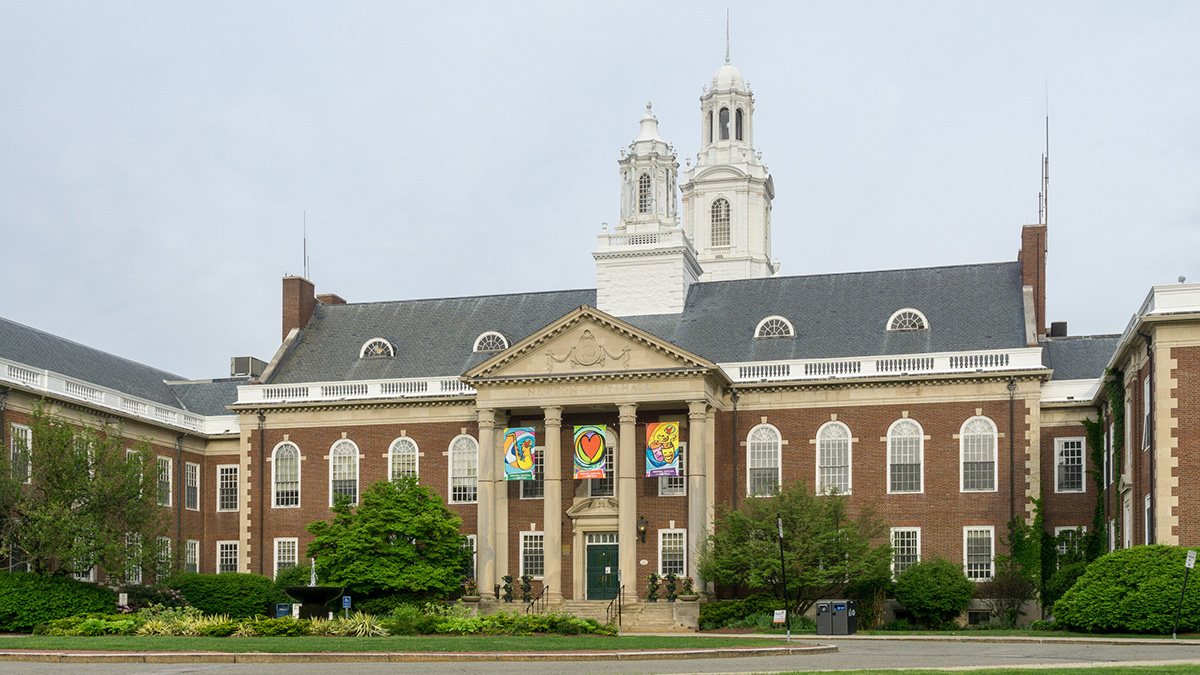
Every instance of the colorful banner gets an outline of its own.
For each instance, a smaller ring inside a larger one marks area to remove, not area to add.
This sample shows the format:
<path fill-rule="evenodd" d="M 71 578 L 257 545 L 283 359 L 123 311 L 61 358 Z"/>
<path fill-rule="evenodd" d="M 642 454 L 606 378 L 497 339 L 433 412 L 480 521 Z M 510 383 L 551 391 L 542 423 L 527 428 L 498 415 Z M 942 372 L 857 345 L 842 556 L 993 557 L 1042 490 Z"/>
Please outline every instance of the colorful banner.
<path fill-rule="evenodd" d="M 574 426 L 574 479 L 604 478 L 606 476 L 604 459 L 605 447 L 604 427 L 600 425 Z"/>
<path fill-rule="evenodd" d="M 677 423 L 648 423 L 646 429 L 646 477 L 678 476 L 683 475 L 680 467 L 679 444 L 679 429 Z"/>
<path fill-rule="evenodd" d="M 504 446 L 505 450 L 505 480 L 510 481 L 534 480 L 536 467 L 534 454 L 535 438 L 533 427 L 505 428 Z"/>

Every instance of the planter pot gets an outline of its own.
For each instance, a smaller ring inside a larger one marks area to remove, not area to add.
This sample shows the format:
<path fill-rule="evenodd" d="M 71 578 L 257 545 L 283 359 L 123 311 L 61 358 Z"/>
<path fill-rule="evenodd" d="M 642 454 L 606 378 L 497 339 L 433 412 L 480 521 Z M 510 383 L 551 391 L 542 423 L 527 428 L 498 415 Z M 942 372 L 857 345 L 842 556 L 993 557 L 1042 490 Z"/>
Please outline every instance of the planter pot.
<path fill-rule="evenodd" d="M 667 600 L 669 602 L 675 602 L 677 598 L 673 597 L 668 597 Z"/>
<path fill-rule="evenodd" d="M 463 602 L 474 603 L 481 601 L 481 596 L 475 595 L 471 595 L 469 596 L 462 596 L 461 598 Z"/>
<path fill-rule="evenodd" d="M 645 600 L 647 600 L 647 602 L 657 602 L 658 598 L 656 597 L 649 597 Z"/>
<path fill-rule="evenodd" d="M 679 600 L 687 602 L 693 602 L 699 599 L 699 594 L 686 594 L 688 595 L 682 595 L 678 596 Z"/>

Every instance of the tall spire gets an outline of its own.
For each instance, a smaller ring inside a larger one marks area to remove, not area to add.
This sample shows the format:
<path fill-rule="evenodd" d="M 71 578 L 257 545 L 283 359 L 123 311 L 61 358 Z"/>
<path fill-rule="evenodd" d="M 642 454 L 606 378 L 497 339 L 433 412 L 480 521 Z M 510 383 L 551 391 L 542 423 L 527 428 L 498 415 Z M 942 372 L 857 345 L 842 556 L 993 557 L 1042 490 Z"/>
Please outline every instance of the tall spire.
<path fill-rule="evenodd" d="M 728 64 L 730 63 L 730 51 L 729 28 L 729 11 L 727 7 L 727 15 L 726 38 L 726 46 L 725 63 Z"/>

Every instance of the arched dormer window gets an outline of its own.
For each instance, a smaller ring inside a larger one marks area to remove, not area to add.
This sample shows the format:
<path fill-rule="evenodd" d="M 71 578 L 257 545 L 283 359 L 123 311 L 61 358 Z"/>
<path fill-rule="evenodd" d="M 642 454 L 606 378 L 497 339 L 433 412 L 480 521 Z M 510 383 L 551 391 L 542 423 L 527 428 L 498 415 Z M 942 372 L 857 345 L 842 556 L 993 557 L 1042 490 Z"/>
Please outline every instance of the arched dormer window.
<path fill-rule="evenodd" d="M 494 331 L 488 331 L 481 334 L 476 340 L 473 349 L 474 352 L 497 352 L 502 351 L 508 348 L 509 344 L 507 340 L 501 333 Z"/>
<path fill-rule="evenodd" d="M 282 442 L 276 446 L 272 454 L 272 472 L 273 498 L 272 503 L 274 508 L 289 508 L 300 507 L 300 452 L 295 444 L 288 442 Z"/>
<path fill-rule="evenodd" d="M 360 350 L 360 358 L 395 357 L 394 348 L 390 342 L 382 338 L 374 338 L 367 341 Z"/>
<path fill-rule="evenodd" d="M 739 141 L 744 140 L 743 125 L 743 112 L 740 108 L 735 111 L 735 139 Z"/>
<path fill-rule="evenodd" d="M 719 114 L 719 122 L 720 140 L 730 140 L 730 112 L 728 108 L 721 108 Z"/>
<path fill-rule="evenodd" d="M 795 333 L 793 325 L 785 318 L 781 316 L 775 315 L 767 317 L 760 321 L 755 330 L 755 338 L 795 337 Z"/>
<path fill-rule="evenodd" d="M 392 481 L 407 476 L 418 478 L 418 459 L 419 455 L 417 443 L 411 438 L 406 436 L 401 436 L 392 443 L 389 450 L 389 476 Z"/>
<path fill-rule="evenodd" d="M 918 310 L 911 308 L 905 308 L 894 312 L 888 320 L 887 331 L 908 331 L 929 330 L 929 324 L 924 315 Z"/>
<path fill-rule="evenodd" d="M 725 198 L 721 197 L 713 201 L 711 208 L 711 246 L 730 246 L 730 204 Z"/>
<path fill-rule="evenodd" d="M 983 416 L 977 416 L 966 420 L 960 430 L 960 463 L 961 467 L 960 486 L 961 491 L 997 491 L 997 428 L 992 420 Z"/>
<path fill-rule="evenodd" d="M 638 213 L 648 213 L 650 210 L 651 196 L 651 180 L 648 173 L 642 173 L 638 180 Z"/>
<path fill-rule="evenodd" d="M 827 493 L 848 494 L 851 490 L 851 434 L 849 428 L 842 422 L 832 421 L 824 424 L 817 432 L 817 493 Z"/>
<path fill-rule="evenodd" d="M 707 116 L 706 135 L 706 142 L 711 143 L 714 139 L 714 120 L 713 113 L 710 109 Z"/>

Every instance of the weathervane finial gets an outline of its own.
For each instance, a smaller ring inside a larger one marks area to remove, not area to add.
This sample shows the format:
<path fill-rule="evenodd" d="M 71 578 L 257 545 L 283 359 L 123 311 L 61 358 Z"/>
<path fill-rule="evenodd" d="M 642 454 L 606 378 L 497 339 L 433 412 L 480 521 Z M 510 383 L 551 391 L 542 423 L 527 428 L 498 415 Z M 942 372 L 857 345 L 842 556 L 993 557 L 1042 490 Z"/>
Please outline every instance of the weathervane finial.
<path fill-rule="evenodd" d="M 725 63 L 728 64 L 730 63 L 729 47 L 729 9 L 727 8 L 726 42 L 726 46 Z"/>

